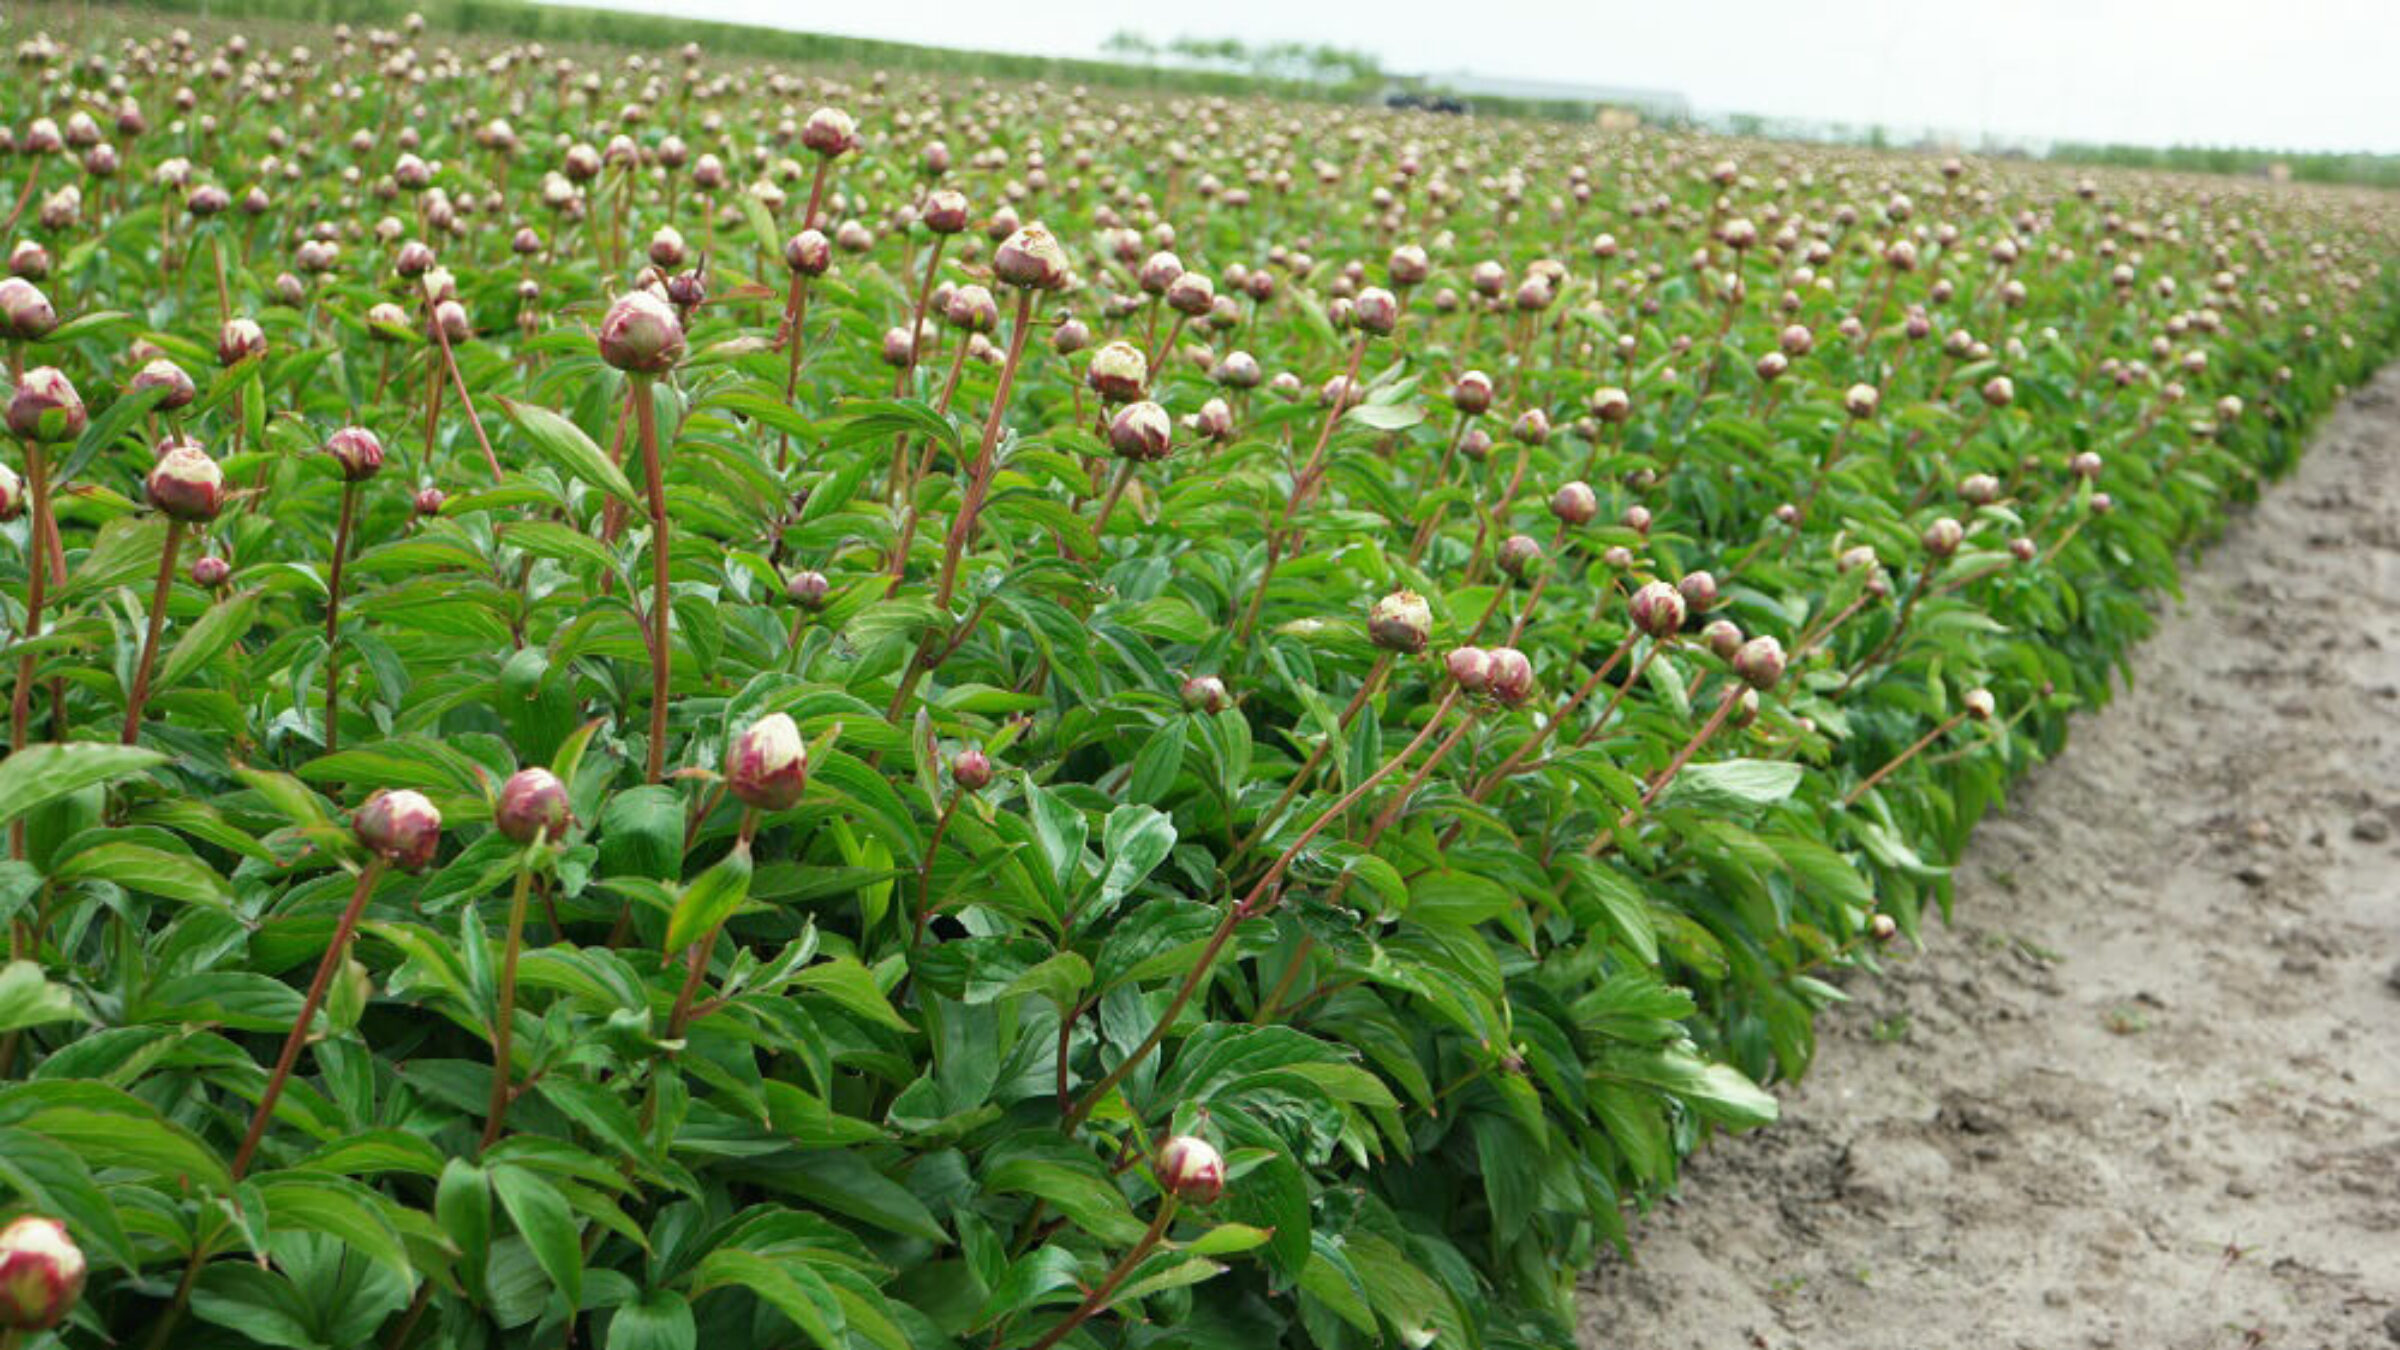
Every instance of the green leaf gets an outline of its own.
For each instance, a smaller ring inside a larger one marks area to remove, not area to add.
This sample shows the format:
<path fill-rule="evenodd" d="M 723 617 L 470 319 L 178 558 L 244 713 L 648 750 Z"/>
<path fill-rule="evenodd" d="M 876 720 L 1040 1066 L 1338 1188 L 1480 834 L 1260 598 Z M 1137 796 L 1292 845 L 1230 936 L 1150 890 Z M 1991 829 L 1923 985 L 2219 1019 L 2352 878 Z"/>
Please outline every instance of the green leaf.
<path fill-rule="evenodd" d="M 13 960 L 0 967 L 0 1032 L 12 1032 L 22 1028 L 73 1019 L 76 1015 L 71 992 L 66 986 L 49 983 L 40 964 L 29 960 Z"/>
<path fill-rule="evenodd" d="M 1170 854 L 1178 836 L 1172 818 L 1147 805 L 1131 804 L 1115 808 L 1104 821 L 1103 852 L 1107 861 L 1097 905 L 1104 911 L 1113 907 L 1145 879 Z"/>
<path fill-rule="evenodd" d="M 672 1290 L 650 1290 L 637 1301 L 619 1306 L 611 1316 L 604 1350 L 697 1350 L 698 1334 L 694 1316 L 684 1296 Z"/>
<path fill-rule="evenodd" d="M 877 984 L 874 974 L 854 957 L 841 956 L 805 969 L 794 976 L 794 986 L 824 995 L 848 1011 L 897 1031 L 906 1032 L 914 1029 L 892 1006 Z"/>
<path fill-rule="evenodd" d="M 753 869 L 750 850 L 746 844 L 738 844 L 724 859 L 704 872 L 685 888 L 671 915 L 664 946 L 669 953 L 681 952 L 714 933 L 746 899 Z"/>
<path fill-rule="evenodd" d="M 1788 799 L 1797 788 L 1805 771 L 1797 762 L 1735 759 L 1687 766 L 1678 773 L 1661 801 L 1662 809 L 1671 805 L 1705 810 L 1773 805 Z"/>
<path fill-rule="evenodd" d="M 231 891 L 224 881 L 196 858 L 130 842 L 105 843 L 80 850 L 52 871 L 53 879 L 63 881 L 81 880 L 106 881 L 134 891 L 191 904 L 222 908 L 230 906 Z"/>
<path fill-rule="evenodd" d="M 132 747 L 80 742 L 35 744 L 0 759 L 0 825 L 10 821 L 43 804 L 92 785 L 113 782 L 167 762 L 167 756 L 154 751 Z"/>
<path fill-rule="evenodd" d="M 398 1232 L 384 1215 L 382 1198 L 360 1183 L 320 1172 L 287 1171 L 254 1178 L 253 1184 L 272 1227 L 322 1232 L 341 1241 L 366 1258 L 383 1265 L 405 1279 L 413 1273 Z"/>
<path fill-rule="evenodd" d="M 581 1305 L 584 1271 L 578 1226 L 566 1197 L 548 1181 L 521 1166 L 503 1163 L 489 1170 L 492 1190 L 533 1253 L 536 1262 L 572 1308 Z"/>
<path fill-rule="evenodd" d="M 505 414 L 525 433 L 534 450 L 564 473 L 612 495 L 628 505 L 640 507 L 642 500 L 622 470 L 573 422 L 547 409 L 502 397 L 497 400 Z"/>
<path fill-rule="evenodd" d="M 990 1169 L 983 1179 L 983 1188 L 991 1193 L 1027 1193 L 1045 1200 L 1085 1231 L 1113 1245 L 1126 1246 L 1139 1240 L 1146 1226 L 1135 1214 L 1123 1194 L 1095 1161 L 1088 1170 L 1046 1158 L 1018 1157 L 1009 1159 Z"/>
<path fill-rule="evenodd" d="M 825 1280 L 801 1260 L 771 1259 L 745 1250 L 722 1248 L 711 1252 L 699 1262 L 692 1274 L 694 1297 L 725 1286 L 746 1289 L 786 1317 L 823 1350 L 848 1350 L 842 1306 Z"/>
<path fill-rule="evenodd" d="M 190 676 L 224 653 L 248 632 L 260 597 L 247 591 L 210 607 L 204 615 L 183 633 L 162 659 L 153 692 L 180 687 Z"/>

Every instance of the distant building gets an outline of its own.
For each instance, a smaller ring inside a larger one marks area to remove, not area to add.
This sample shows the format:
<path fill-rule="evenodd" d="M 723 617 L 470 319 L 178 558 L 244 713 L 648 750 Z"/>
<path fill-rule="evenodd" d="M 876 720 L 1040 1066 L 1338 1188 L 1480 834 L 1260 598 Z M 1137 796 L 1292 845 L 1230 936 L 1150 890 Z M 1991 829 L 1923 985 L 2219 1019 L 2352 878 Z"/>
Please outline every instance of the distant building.
<path fill-rule="evenodd" d="M 1478 98 L 1557 103 L 1571 103 L 1632 109 L 1650 121 L 1682 121 L 1692 116 L 1689 101 L 1683 95 L 1670 91 L 1572 82 L 1514 79 L 1461 72 L 1430 74 L 1410 80 L 1409 85 L 1419 91 L 1440 91 L 1471 103 Z"/>

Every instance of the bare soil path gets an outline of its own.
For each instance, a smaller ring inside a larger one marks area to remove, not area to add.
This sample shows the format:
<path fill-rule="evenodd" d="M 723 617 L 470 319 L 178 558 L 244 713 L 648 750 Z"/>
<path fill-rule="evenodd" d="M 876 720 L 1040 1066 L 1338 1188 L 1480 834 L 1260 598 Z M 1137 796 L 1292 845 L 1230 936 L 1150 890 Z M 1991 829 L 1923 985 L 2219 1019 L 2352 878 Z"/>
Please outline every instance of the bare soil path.
<path fill-rule="evenodd" d="M 1813 1076 L 1786 1094 L 1784 1121 L 1697 1158 L 1680 1198 L 1637 1225 L 1636 1263 L 1609 1262 L 1588 1279 L 1581 1340 L 1589 1350 L 1905 1350 L 2120 1347 L 2148 1350 L 2392 1350 L 2400 1339 L 2400 370 L 2393 367 L 2328 419 L 2298 471 L 2233 524 L 2188 574 L 2186 598 L 2135 657 L 2132 687 L 2076 727 L 2071 747 L 1980 829 L 1959 874 L 1955 927 L 1932 926 L 1924 953 L 1898 954 L 1890 979 L 1850 981 L 1855 1002 L 1831 1015 Z"/>

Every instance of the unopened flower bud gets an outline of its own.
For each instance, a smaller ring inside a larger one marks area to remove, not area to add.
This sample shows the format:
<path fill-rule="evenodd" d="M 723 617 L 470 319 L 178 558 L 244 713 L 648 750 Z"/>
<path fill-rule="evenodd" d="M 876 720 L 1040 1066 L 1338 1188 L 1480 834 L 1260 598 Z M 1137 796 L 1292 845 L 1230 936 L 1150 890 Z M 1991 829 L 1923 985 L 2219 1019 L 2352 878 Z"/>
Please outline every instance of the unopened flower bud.
<path fill-rule="evenodd" d="M 828 237 L 818 230 L 812 228 L 800 231 L 789 238 L 784 245 L 783 256 L 788 270 L 800 276 L 813 277 L 821 276 L 830 268 L 832 261 L 832 246 Z"/>
<path fill-rule="evenodd" d="M 1024 289 L 1053 291 L 1065 288 L 1071 276 L 1071 266 L 1062 246 L 1044 225 L 1036 221 L 1020 228 L 1000 245 L 993 257 L 994 273 L 1003 283 Z"/>
<path fill-rule="evenodd" d="M 1103 400 L 1113 403 L 1123 403 L 1139 398 L 1147 384 L 1148 374 L 1147 361 L 1140 349 L 1126 341 L 1113 341 L 1099 348 L 1092 357 L 1087 373 L 1088 384 Z"/>
<path fill-rule="evenodd" d="M 1632 414 L 1632 406 L 1629 394 L 1625 390 L 1612 386 L 1604 386 L 1594 391 L 1586 402 L 1589 410 L 1604 423 L 1611 425 L 1623 424 L 1629 420 Z"/>
<path fill-rule="evenodd" d="M 827 603 L 830 593 L 830 582 L 822 572 L 814 570 L 800 570 L 791 576 L 785 584 L 786 599 L 804 610 L 813 611 L 822 609 Z"/>
<path fill-rule="evenodd" d="M 58 319 L 52 303 L 40 288 L 20 275 L 0 280 L 0 339 L 19 341 L 39 341 L 57 327 Z"/>
<path fill-rule="evenodd" d="M 1996 708 L 1994 695 L 1986 688 L 1978 687 L 1969 690 L 1962 698 L 1962 704 L 1969 717 L 1978 722 L 1991 720 Z"/>
<path fill-rule="evenodd" d="M 827 158 L 837 157 L 855 148 L 859 143 L 854 120 L 847 113 L 837 109 L 826 107 L 815 110 L 808 118 L 801 132 L 801 142 L 808 149 Z"/>
<path fill-rule="evenodd" d="M 334 459 L 345 481 L 353 483 L 363 482 L 374 478 L 379 472 L 384 460 L 384 450 L 375 434 L 366 428 L 353 426 L 339 429 L 328 438 L 325 449 Z"/>
<path fill-rule="evenodd" d="M 2095 480 L 2101 475 L 2104 465 L 2102 457 L 2096 452 L 2084 451 L 2073 456 L 2069 463 L 2069 471 L 2076 477 L 2088 480 Z"/>
<path fill-rule="evenodd" d="M 607 365 L 629 374 L 655 376 L 671 370 L 686 350 L 682 324 L 669 304 L 648 290 L 633 290 L 616 300 L 604 315 L 598 338 L 599 351 Z"/>
<path fill-rule="evenodd" d="M 519 844 L 529 844 L 539 838 L 554 842 L 560 840 L 573 819 L 566 785 L 545 767 L 526 767 L 503 782 L 494 811 L 494 824 L 503 836 Z"/>
<path fill-rule="evenodd" d="M 1165 459 L 1172 449 L 1173 421 L 1164 408 L 1154 402 L 1142 401 L 1127 404 L 1118 410 L 1110 422 L 1108 432 L 1111 447 L 1119 457 L 1138 462 L 1148 462 Z"/>
<path fill-rule="evenodd" d="M 192 561 L 188 572 L 194 584 L 205 589 L 214 589 L 225 584 L 230 575 L 231 568 L 229 563 L 224 557 L 213 554 L 203 554 Z"/>
<path fill-rule="evenodd" d="M 1879 391 L 1873 386 L 1861 383 L 1850 387 L 1844 397 L 1844 408 L 1852 418 L 1862 420 L 1873 417 L 1878 409 L 1880 398 Z"/>
<path fill-rule="evenodd" d="M 1663 581 L 1652 581 L 1639 588 L 1628 601 L 1628 615 L 1633 625 L 1655 640 L 1664 640 L 1679 632 L 1685 620 L 1687 609 L 1685 599 L 1677 587 Z"/>
<path fill-rule="evenodd" d="M 990 758 L 982 749 L 969 747 L 952 758 L 950 766 L 953 779 L 961 789 L 970 792 L 979 791 L 992 781 L 994 771 Z"/>
<path fill-rule="evenodd" d="M 1489 651 L 1489 675 L 1488 692 L 1497 701 L 1509 707 L 1519 706 L 1530 698 L 1534 688 L 1534 672 L 1529 659 L 1518 648 L 1500 647 Z"/>
<path fill-rule="evenodd" d="M 1451 395 L 1454 405 L 1460 413 L 1467 415 L 1480 415 L 1489 409 L 1494 396 L 1494 386 L 1490 377 L 1480 370 L 1469 370 L 1458 377 L 1452 388 Z"/>
<path fill-rule="evenodd" d="M 353 817 L 353 830 L 360 843 L 400 870 L 410 872 L 419 871 L 431 862 L 438 847 L 442 821 L 440 813 L 426 797 L 412 789 L 376 791 Z"/>
<path fill-rule="evenodd" d="M 1785 671 L 1786 655 L 1780 643 L 1772 636 L 1759 636 L 1743 644 L 1733 657 L 1731 663 L 1735 674 L 1756 690 L 1768 690 L 1780 681 Z"/>
<path fill-rule="evenodd" d="M 427 518 L 438 517 L 446 503 L 446 495 L 440 488 L 428 486 L 420 489 L 412 498 L 412 508 L 418 516 Z"/>
<path fill-rule="evenodd" d="M 1382 337 L 1389 336 L 1397 329 L 1400 313 L 1399 303 L 1391 291 L 1378 287 L 1368 287 L 1357 296 L 1353 310 L 1353 320 L 1362 331 L 1372 336 Z"/>
<path fill-rule="evenodd" d="M 235 317 L 224 322 L 220 329 L 217 344 L 217 355 L 221 365 L 229 367 L 247 359 L 263 358 L 267 350 L 267 340 L 261 327 L 254 321 L 246 317 Z"/>
<path fill-rule="evenodd" d="M 1999 408 L 2009 406 L 2014 400 L 2014 384 L 2008 376 L 1994 375 L 1981 386 L 1981 395 L 1988 407 Z"/>
<path fill-rule="evenodd" d="M 1551 499 L 1549 508 L 1554 517 L 1570 526 L 1583 526 L 1596 517 L 1598 506 L 1596 494 L 1589 484 L 1581 480 L 1573 480 L 1559 487 Z"/>
<path fill-rule="evenodd" d="M 1995 476 L 1981 473 L 1968 476 L 1960 481 L 1959 490 L 1961 499 L 1970 505 L 1978 507 L 1987 506 L 1998 500 L 2003 487 Z"/>
<path fill-rule="evenodd" d="M 1932 523 L 1922 534 L 1921 543 L 1928 554 L 1937 559 L 1950 557 L 1956 553 L 1964 538 L 1964 529 L 1956 519 L 1942 516 Z"/>
<path fill-rule="evenodd" d="M 1700 569 L 1687 574 L 1677 582 L 1677 589 L 1688 609 L 1693 612 L 1703 612 L 1714 604 L 1718 596 L 1718 586 L 1712 573 Z"/>
<path fill-rule="evenodd" d="M 6 420 L 9 430 L 24 441 L 51 443 L 72 441 L 81 435 L 88 421 L 86 409 L 71 381 L 58 369 L 46 366 L 25 370 L 7 407 Z"/>
<path fill-rule="evenodd" d="M 79 1299 L 88 1273 L 85 1256 L 58 1219 L 25 1215 L 0 1228 L 0 1327 L 12 1332 L 48 1330 L 64 1320 Z"/>
<path fill-rule="evenodd" d="M 1184 1203 L 1206 1205 L 1214 1203 L 1223 1193 L 1226 1181 L 1224 1160 L 1216 1148 L 1198 1137 L 1185 1135 L 1171 1138 L 1161 1147 L 1156 1164 L 1156 1178 L 1162 1189 Z"/>
<path fill-rule="evenodd" d="M 225 496 L 224 478 L 220 467 L 196 442 L 180 441 L 164 453 L 153 466 L 145 481 L 145 490 L 150 502 L 171 519 L 186 523 L 204 523 L 215 519 L 223 507 Z"/>
<path fill-rule="evenodd" d="M 964 194 L 953 189 L 939 189 L 929 195 L 922 219 L 928 229 L 937 234 L 950 235 L 963 232 L 971 221 L 971 206 Z"/>
<path fill-rule="evenodd" d="M 1433 622 L 1430 606 L 1425 598 L 1414 591 L 1404 589 L 1382 596 L 1371 607 L 1367 623 L 1368 636 L 1376 647 L 1411 657 L 1423 652 L 1430 638 Z"/>
<path fill-rule="evenodd" d="M 1480 694 L 1489 687 L 1491 675 L 1491 655 L 1485 649 L 1469 646 L 1451 649 L 1444 657 L 1445 669 L 1462 690 L 1471 694 Z"/>
<path fill-rule="evenodd" d="M 807 750 L 795 721 L 784 713 L 772 713 L 757 720 L 736 735 L 725 759 L 725 775 L 729 792 L 746 806 L 763 811 L 782 811 L 799 802 L 807 781 Z"/>
<path fill-rule="evenodd" d="M 1513 578 L 1523 579 L 1531 572 L 1536 571 L 1543 556 L 1542 544 L 1530 536 L 1522 534 L 1512 534 L 1502 541 L 1496 551 L 1495 561 L 1502 572 Z"/>
<path fill-rule="evenodd" d="M 1231 698 L 1222 680 L 1214 675 L 1199 675 L 1186 678 L 1180 685 L 1179 694 L 1185 707 L 1193 711 L 1208 714 L 1220 713 L 1231 707 Z"/>
<path fill-rule="evenodd" d="M 1702 640 L 1712 653 L 1722 660 L 1730 662 L 1742 647 L 1745 639 L 1739 627 L 1729 620 L 1719 619 L 1709 623 L 1702 631 Z"/>
<path fill-rule="evenodd" d="M 1551 431 L 1550 421 L 1545 411 L 1539 408 L 1531 408 L 1522 413 L 1512 425 L 1511 434 L 1521 444 L 1538 447 L 1546 443 Z"/>

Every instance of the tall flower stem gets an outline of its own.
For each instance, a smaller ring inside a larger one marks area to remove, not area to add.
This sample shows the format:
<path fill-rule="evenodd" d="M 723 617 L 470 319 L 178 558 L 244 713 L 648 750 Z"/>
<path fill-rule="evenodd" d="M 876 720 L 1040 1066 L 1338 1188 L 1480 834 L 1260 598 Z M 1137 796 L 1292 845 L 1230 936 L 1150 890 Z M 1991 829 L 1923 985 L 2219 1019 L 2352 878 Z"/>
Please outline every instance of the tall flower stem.
<path fill-rule="evenodd" d="M 237 1182 L 245 1175 L 296 1063 L 299 1052 L 308 1039 L 308 1031 L 324 999 L 335 970 L 340 966 L 368 901 L 387 864 L 378 856 L 362 869 L 352 895 L 339 920 L 334 935 L 320 962 L 299 1014 L 265 1086 L 247 1132 L 232 1161 L 230 1173 Z"/>
<path fill-rule="evenodd" d="M 126 718 L 121 731 L 121 744 L 130 746 L 136 743 L 159 643 L 161 638 L 184 526 L 182 521 L 169 518 L 144 640 L 128 699 Z"/>
<path fill-rule="evenodd" d="M 965 495 L 950 529 L 936 593 L 936 605 L 946 610 L 953 596 L 961 557 L 970 541 L 986 496 L 1015 374 L 1022 358 L 1030 326 L 1033 291 L 1021 289 L 1008 347 L 976 458 L 970 469 Z"/>
<path fill-rule="evenodd" d="M 527 859 L 520 862 L 510 901 L 507 934 L 494 1024 L 493 1047 L 494 1061 L 491 1094 L 478 1152 L 488 1151 L 500 1137 L 512 1096 L 513 1065 L 512 1050 L 517 974 L 530 887 L 534 871 L 529 852 Z M 534 849 L 539 849 L 546 841 L 546 832 L 535 839 Z"/>
<path fill-rule="evenodd" d="M 652 683 L 646 777 L 652 783 L 663 781 L 671 656 L 669 625 L 670 611 L 670 535 L 651 379 L 637 375 L 632 381 L 632 395 L 652 529 L 653 582 L 650 612 Z"/>
<path fill-rule="evenodd" d="M 1261 909 L 1301 851 L 1317 836 L 1411 758 L 1436 733 L 1459 694 L 1455 685 L 1436 707 L 1422 730 L 1403 748 L 1317 817 L 1280 855 L 1239 901 L 1228 903 L 1210 939 L 1145 1040 L 1078 1100 L 1061 1124 L 1064 1131 L 1071 1134 L 1098 1104 L 1159 1046 L 1186 1005 L 1211 974 L 1216 961 L 1240 922 Z"/>
<path fill-rule="evenodd" d="M 495 453 L 473 404 L 445 330 L 438 320 L 431 325 L 440 348 L 442 362 L 472 429 L 496 485 L 503 480 L 503 474 Z"/>
<path fill-rule="evenodd" d="M 1300 507 L 1312 493 L 1321 473 L 1323 458 L 1334 429 L 1348 403 L 1348 391 L 1355 387 L 1369 336 L 1362 331 L 1351 349 L 1341 393 L 1330 403 L 1311 456 L 1294 478 L 1292 489 L 1286 499 L 1278 523 L 1268 533 L 1266 560 L 1235 635 L 1237 645 L 1244 643 L 1255 626 L 1281 554 L 1282 537 Z"/>
<path fill-rule="evenodd" d="M 24 628 L 18 640 L 22 647 L 40 635 L 48 587 L 47 543 L 51 509 L 46 452 L 39 442 L 25 441 L 30 519 L 27 564 L 29 577 Z M 35 657 L 31 650 L 21 654 L 11 703 L 12 749 L 23 749 L 28 739 Z M 21 843 L 23 825 L 12 827 Z"/>
<path fill-rule="evenodd" d="M 355 522 L 358 487 L 357 483 L 345 482 L 342 489 L 341 505 L 329 568 L 325 639 L 327 645 L 324 730 L 324 749 L 329 756 L 338 749 L 340 704 L 339 627 L 344 564 Z"/>

